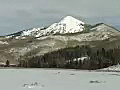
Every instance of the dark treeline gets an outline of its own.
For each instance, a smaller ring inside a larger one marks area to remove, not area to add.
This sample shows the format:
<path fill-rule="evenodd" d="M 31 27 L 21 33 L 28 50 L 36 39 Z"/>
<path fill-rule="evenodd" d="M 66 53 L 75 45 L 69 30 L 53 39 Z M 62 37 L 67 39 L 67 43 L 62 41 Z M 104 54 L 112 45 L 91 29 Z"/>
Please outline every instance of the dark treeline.
<path fill-rule="evenodd" d="M 19 66 L 23 67 L 40 68 L 66 68 L 83 69 L 90 69 L 88 70 L 103 68 L 114 65 L 118 64 L 120 61 L 120 48 L 108 49 L 102 48 L 96 49 L 98 48 L 92 48 L 89 46 L 77 46 L 75 47 L 71 47 L 63 49 L 60 49 L 60 50 L 47 53 L 42 56 L 35 56 L 28 58 L 27 58 L 24 60 L 20 60 L 19 62 Z"/>

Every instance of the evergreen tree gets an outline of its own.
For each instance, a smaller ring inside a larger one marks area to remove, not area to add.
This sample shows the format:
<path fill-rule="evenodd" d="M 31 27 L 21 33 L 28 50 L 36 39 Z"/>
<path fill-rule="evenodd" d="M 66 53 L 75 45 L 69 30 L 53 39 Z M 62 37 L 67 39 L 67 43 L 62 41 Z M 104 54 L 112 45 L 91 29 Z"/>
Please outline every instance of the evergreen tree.
<path fill-rule="evenodd" d="M 6 62 L 6 67 L 9 67 L 10 63 L 8 59 Z"/>

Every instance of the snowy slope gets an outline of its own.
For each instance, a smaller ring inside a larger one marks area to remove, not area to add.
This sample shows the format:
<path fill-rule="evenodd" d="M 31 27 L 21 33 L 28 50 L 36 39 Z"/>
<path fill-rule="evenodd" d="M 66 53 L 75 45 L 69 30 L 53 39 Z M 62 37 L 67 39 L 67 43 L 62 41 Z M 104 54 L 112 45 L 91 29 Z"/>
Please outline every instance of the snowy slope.
<path fill-rule="evenodd" d="M 46 28 L 47 27 L 42 27 L 40 28 L 33 28 L 25 30 L 15 33 L 11 34 L 6 36 L 6 38 L 10 38 L 15 37 L 17 39 L 22 39 L 28 36 L 33 36 L 34 38 L 37 34 L 41 33 L 39 34 L 43 34 L 42 33 Z M 42 36 L 43 35 L 41 35 L 41 36 Z"/>
<path fill-rule="evenodd" d="M 31 36 L 38 32 L 38 31 L 42 29 L 40 28 L 33 28 L 33 29 L 25 31 L 22 31 L 24 32 L 20 35 L 23 36 Z"/>
<path fill-rule="evenodd" d="M 119 64 L 117 65 L 111 66 L 107 68 L 101 69 L 99 70 L 108 71 L 120 71 L 120 65 Z"/>
<path fill-rule="evenodd" d="M 101 24 L 96 24 L 96 26 L 91 29 L 91 30 L 95 31 L 93 30 L 98 31 L 107 32 L 105 31 L 112 32 L 118 32 L 118 30 L 114 28 L 113 27 L 103 23 L 99 23 Z"/>

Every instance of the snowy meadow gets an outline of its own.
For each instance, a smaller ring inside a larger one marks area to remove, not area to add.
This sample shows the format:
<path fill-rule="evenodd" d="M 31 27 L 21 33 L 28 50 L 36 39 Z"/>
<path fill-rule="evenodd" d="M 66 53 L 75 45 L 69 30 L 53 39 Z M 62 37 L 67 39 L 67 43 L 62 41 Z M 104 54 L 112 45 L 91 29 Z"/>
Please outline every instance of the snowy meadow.
<path fill-rule="evenodd" d="M 76 70 L 52 69 L 1 69 L 0 72 L 0 90 L 120 90 L 120 84 L 119 86 L 120 80 L 120 73 L 118 72 L 104 72 L 86 71 Z"/>

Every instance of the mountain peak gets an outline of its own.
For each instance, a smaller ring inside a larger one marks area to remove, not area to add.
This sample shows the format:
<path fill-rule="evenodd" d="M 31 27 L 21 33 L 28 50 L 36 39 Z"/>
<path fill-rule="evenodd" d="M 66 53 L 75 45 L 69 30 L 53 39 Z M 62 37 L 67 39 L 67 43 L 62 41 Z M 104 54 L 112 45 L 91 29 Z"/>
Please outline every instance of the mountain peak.
<path fill-rule="evenodd" d="M 65 16 L 63 20 L 77 20 L 77 19 L 71 16 L 66 16 L 66 18 Z"/>
<path fill-rule="evenodd" d="M 84 29 L 84 22 L 81 21 L 71 16 L 67 16 L 60 21 L 60 22 L 52 24 L 51 26 L 47 28 L 48 33 L 49 32 L 53 32 L 53 34 L 59 33 L 60 34 L 71 33 L 75 33 L 82 32 Z"/>
<path fill-rule="evenodd" d="M 60 21 L 62 23 L 66 23 L 77 22 L 83 24 L 85 23 L 71 16 L 67 16 Z"/>
<path fill-rule="evenodd" d="M 69 16 L 64 17 L 67 18 L 73 18 L 75 17 Z"/>

